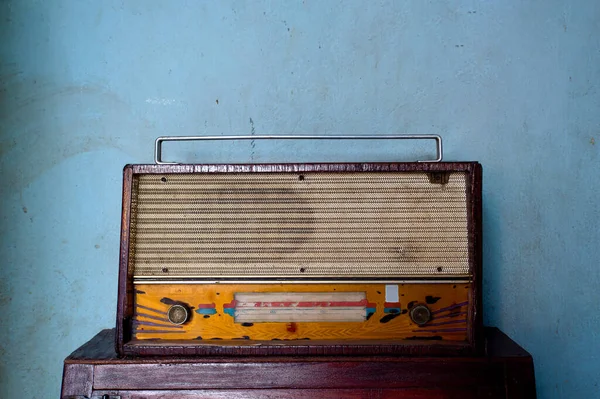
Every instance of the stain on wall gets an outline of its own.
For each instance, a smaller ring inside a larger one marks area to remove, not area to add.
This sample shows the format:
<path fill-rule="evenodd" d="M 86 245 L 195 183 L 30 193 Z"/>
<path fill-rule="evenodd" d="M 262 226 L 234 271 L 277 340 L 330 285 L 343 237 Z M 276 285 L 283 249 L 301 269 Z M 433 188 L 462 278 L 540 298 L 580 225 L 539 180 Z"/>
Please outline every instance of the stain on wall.
<path fill-rule="evenodd" d="M 151 163 L 153 141 L 158 135 L 318 133 L 436 133 L 445 137 L 445 160 L 480 160 L 484 167 L 484 303 L 486 324 L 500 326 L 535 356 L 539 398 L 592 397 L 597 396 L 600 371 L 598 292 L 600 284 L 598 218 L 600 106 L 600 24 L 600 4 L 592 0 L 531 2 L 453 2 L 387 1 L 361 2 L 271 1 L 187 3 L 107 0 L 53 1 L 22 0 L 0 2 L 0 202 L 0 308 L 5 320 L 0 331 L 0 397 L 58 397 L 63 358 L 101 329 L 113 326 L 116 298 L 121 169 L 125 163 Z M 422 159 L 434 151 L 426 146 L 375 142 L 256 142 L 165 144 L 165 159 L 202 162 L 363 161 Z M 36 310 L 22 318 L 22 308 Z"/>

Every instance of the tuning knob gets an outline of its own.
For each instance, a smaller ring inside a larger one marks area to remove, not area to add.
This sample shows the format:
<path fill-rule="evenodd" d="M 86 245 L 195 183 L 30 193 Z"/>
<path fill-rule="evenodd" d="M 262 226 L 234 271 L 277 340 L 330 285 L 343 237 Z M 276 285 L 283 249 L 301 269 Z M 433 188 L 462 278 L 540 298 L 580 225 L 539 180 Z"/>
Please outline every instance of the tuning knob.
<path fill-rule="evenodd" d="M 418 325 L 423 325 L 427 323 L 431 318 L 431 313 L 427 306 L 423 305 L 415 305 L 410 311 L 410 317 L 413 322 Z"/>
<path fill-rule="evenodd" d="M 190 313 L 189 309 L 185 306 L 180 304 L 175 304 L 170 307 L 167 314 L 169 321 L 173 324 L 180 325 L 185 323 L 189 319 Z"/>

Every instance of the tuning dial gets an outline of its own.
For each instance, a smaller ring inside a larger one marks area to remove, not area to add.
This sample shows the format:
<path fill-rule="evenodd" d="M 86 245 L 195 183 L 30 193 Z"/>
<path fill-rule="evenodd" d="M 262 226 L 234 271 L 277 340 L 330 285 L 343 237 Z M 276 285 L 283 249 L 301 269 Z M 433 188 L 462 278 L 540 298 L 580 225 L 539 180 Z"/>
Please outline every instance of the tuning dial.
<path fill-rule="evenodd" d="M 431 313 L 427 306 L 423 305 L 415 305 L 410 311 L 410 317 L 413 322 L 418 325 L 423 325 L 427 323 L 431 318 Z"/>
<path fill-rule="evenodd" d="M 189 319 L 190 313 L 189 309 L 185 305 L 175 304 L 170 307 L 167 314 L 169 321 L 173 324 L 180 325 L 185 323 Z"/>

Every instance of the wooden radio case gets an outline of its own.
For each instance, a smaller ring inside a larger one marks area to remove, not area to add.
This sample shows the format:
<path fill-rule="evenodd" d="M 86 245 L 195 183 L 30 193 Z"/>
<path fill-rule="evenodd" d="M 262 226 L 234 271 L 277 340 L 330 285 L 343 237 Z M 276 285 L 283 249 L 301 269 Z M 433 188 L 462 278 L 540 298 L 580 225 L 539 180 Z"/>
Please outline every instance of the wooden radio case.
<path fill-rule="evenodd" d="M 124 178 L 116 346 L 120 355 L 367 355 L 378 354 L 453 355 L 477 354 L 482 348 L 481 258 L 481 165 L 476 162 L 442 162 L 442 138 L 432 135 L 404 136 L 238 136 L 160 137 L 155 143 L 155 165 L 125 165 Z M 161 143 L 170 140 L 307 139 L 434 139 L 437 144 L 437 159 L 429 162 L 380 163 L 244 164 L 168 164 L 161 161 Z"/>

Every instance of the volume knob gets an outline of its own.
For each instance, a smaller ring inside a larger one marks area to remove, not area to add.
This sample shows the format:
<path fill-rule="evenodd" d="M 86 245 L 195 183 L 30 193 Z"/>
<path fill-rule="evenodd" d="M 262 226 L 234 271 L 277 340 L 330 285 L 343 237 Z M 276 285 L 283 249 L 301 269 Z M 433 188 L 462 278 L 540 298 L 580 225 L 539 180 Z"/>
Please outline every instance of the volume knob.
<path fill-rule="evenodd" d="M 427 306 L 423 305 L 416 305 L 411 309 L 410 313 L 410 317 L 412 321 L 416 324 L 420 326 L 426 324 L 431 318 L 431 313 Z"/>
<path fill-rule="evenodd" d="M 175 304 L 170 307 L 167 314 L 169 321 L 173 324 L 180 325 L 185 323 L 189 318 L 190 313 L 188 308 L 185 305 Z"/>

